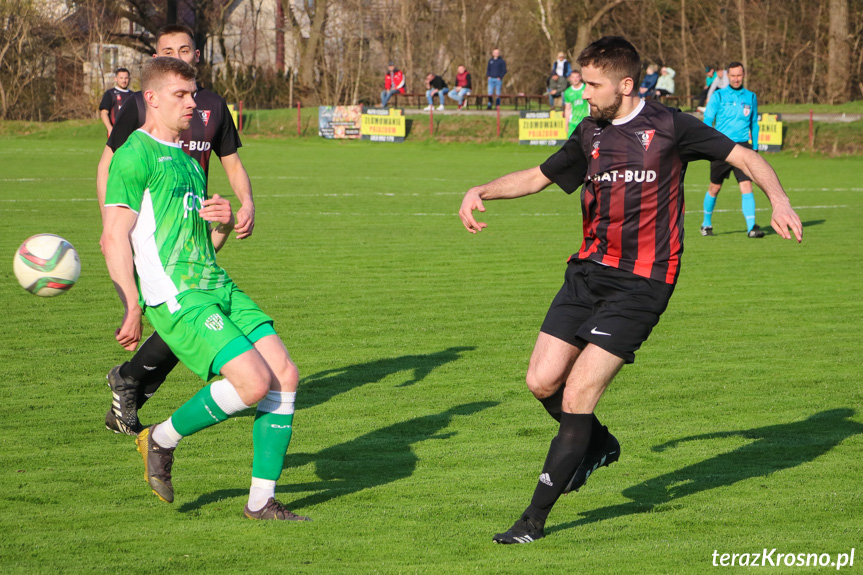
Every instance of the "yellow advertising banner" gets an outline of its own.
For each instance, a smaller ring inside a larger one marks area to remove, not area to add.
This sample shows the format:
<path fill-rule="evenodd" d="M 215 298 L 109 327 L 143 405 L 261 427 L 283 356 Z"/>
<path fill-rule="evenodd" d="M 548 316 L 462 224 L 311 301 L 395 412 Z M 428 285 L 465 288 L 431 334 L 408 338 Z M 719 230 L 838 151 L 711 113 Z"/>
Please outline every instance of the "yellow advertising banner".
<path fill-rule="evenodd" d="M 235 126 L 236 128 L 240 127 L 238 125 L 238 112 L 236 104 L 231 103 L 233 104 L 228 104 L 228 107 Z"/>
<path fill-rule="evenodd" d="M 365 107 L 363 111 L 360 130 L 362 139 L 380 142 L 403 142 L 406 134 L 406 119 L 401 108 L 373 108 Z"/>
<path fill-rule="evenodd" d="M 554 111 L 521 111 L 519 122 L 519 143 L 527 145 L 539 145 L 558 146 L 563 144 L 568 139 L 566 122 L 562 112 Z"/>
<path fill-rule="evenodd" d="M 781 151 L 782 146 L 783 126 L 780 114 L 759 114 L 758 123 L 759 128 L 758 151 L 775 152 Z"/>

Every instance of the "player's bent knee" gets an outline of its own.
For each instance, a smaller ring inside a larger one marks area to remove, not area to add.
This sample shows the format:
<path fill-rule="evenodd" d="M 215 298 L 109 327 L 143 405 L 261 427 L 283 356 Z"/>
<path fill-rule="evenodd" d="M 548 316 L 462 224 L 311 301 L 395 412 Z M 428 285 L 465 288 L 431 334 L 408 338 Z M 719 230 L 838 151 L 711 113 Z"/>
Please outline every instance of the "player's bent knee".
<path fill-rule="evenodd" d="M 288 358 L 286 358 L 280 365 L 273 368 L 274 375 L 275 375 L 281 391 L 295 391 L 297 388 L 299 380 L 299 372 L 297 366 Z"/>
<path fill-rule="evenodd" d="M 552 395 L 557 389 L 560 383 L 560 379 L 549 378 L 546 374 L 541 373 L 540 370 L 529 368 L 526 375 L 525 381 L 529 390 L 536 398 L 541 399 Z"/>

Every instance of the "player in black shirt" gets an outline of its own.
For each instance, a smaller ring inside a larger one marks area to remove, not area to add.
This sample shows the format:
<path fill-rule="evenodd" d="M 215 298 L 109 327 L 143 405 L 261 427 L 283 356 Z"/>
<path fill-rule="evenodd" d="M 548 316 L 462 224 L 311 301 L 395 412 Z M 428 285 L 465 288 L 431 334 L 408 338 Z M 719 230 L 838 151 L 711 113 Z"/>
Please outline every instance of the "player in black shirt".
<path fill-rule="evenodd" d="M 118 68 L 115 73 L 115 86 L 109 89 L 104 93 L 99 106 L 100 117 L 106 128 L 108 136 L 111 136 L 112 129 L 123 106 L 133 93 L 129 90 L 130 76 L 130 71 L 124 68 Z"/>
<path fill-rule="evenodd" d="M 237 152 L 241 142 L 224 99 L 211 91 L 199 89 L 195 95 L 197 106 L 190 127 L 181 133 L 181 144 L 185 152 L 199 162 L 207 176 L 211 151 L 219 156 L 231 187 L 241 204 L 236 213 L 236 237 L 243 240 L 252 234 L 255 221 L 255 209 L 249 177 Z M 157 333 L 153 333 L 141 346 L 130 361 L 111 369 L 107 376 L 113 395 L 113 402 L 105 417 L 106 428 L 115 432 L 136 435 L 142 428 L 136 412 L 158 388 L 179 361 Z M 109 166 L 114 153 L 126 140 L 130 134 L 143 125 L 146 115 L 142 96 L 139 91 L 118 117 L 100 160 L 97 173 L 97 193 L 100 209 L 103 213 Z M 199 52 L 195 47 L 191 30 L 181 24 L 163 27 L 157 34 L 155 57 L 176 57 L 192 65 L 198 62 Z"/>
<path fill-rule="evenodd" d="M 510 174 L 466 192 L 459 214 L 467 230 L 475 234 L 487 226 L 474 220 L 473 210 L 485 211 L 483 200 L 515 198 L 540 192 L 554 182 L 569 194 L 582 187 L 583 240 L 580 250 L 569 259 L 563 286 L 550 305 L 531 357 L 526 378 L 529 389 L 561 426 L 551 444 L 530 505 L 508 531 L 493 536 L 496 543 L 527 543 L 544 536 L 544 522 L 560 495 L 580 488 L 594 471 L 619 459 L 620 444 L 594 414 L 594 409 L 609 383 L 624 364 L 634 362 L 634 353 L 647 338 L 665 309 L 676 284 L 683 247 L 683 181 L 687 162 L 698 159 L 723 160 L 747 173 L 764 190 L 773 207 L 772 227 L 782 238 L 802 240 L 802 226 L 772 168 L 755 152 L 735 143 L 692 117 L 652 101 L 642 101 L 637 94 L 641 63 L 636 49 L 622 37 L 605 37 L 591 44 L 578 58 L 586 86 L 583 98 L 590 104 L 590 116 L 584 119 L 561 149 L 540 166 Z"/>

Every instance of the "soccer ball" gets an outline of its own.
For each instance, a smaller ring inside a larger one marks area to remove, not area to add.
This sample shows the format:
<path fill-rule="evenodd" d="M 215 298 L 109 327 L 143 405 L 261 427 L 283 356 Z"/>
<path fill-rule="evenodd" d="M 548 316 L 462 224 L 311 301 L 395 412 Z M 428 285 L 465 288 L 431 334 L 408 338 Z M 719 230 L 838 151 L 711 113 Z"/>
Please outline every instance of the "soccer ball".
<path fill-rule="evenodd" d="M 79 257 L 73 246 L 62 237 L 52 234 L 38 234 L 27 239 L 16 252 L 13 265 L 15 274 L 21 286 L 32 294 L 42 297 L 51 297 L 65 293 L 75 284 L 80 274 L 80 262 Z"/>

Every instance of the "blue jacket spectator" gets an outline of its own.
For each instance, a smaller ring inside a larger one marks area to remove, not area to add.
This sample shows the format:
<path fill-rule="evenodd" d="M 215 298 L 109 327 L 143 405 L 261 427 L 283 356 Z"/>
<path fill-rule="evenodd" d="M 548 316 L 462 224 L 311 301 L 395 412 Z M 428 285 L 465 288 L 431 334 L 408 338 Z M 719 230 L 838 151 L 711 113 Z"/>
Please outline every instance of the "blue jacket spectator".
<path fill-rule="evenodd" d="M 487 77 L 501 79 L 506 75 L 507 71 L 505 60 L 499 56 L 499 50 L 493 50 L 493 56 L 489 61 L 487 67 Z"/>
<path fill-rule="evenodd" d="M 557 59 L 552 64 L 551 75 L 556 75 L 564 79 L 568 78 L 572 70 L 570 64 L 562 51 L 557 54 Z"/>
<path fill-rule="evenodd" d="M 502 85 L 502 81 L 507 72 L 505 61 L 501 58 L 499 49 L 494 49 L 492 53 L 492 57 L 489 61 L 487 67 L 487 79 L 488 83 L 487 90 L 489 97 L 487 109 L 492 109 L 492 95 L 498 95 L 496 104 L 500 106 L 500 97 Z"/>
<path fill-rule="evenodd" d="M 639 89 L 639 96 L 643 99 L 651 97 L 655 88 L 659 77 L 655 65 L 651 64 L 646 68 L 646 73 Z"/>

